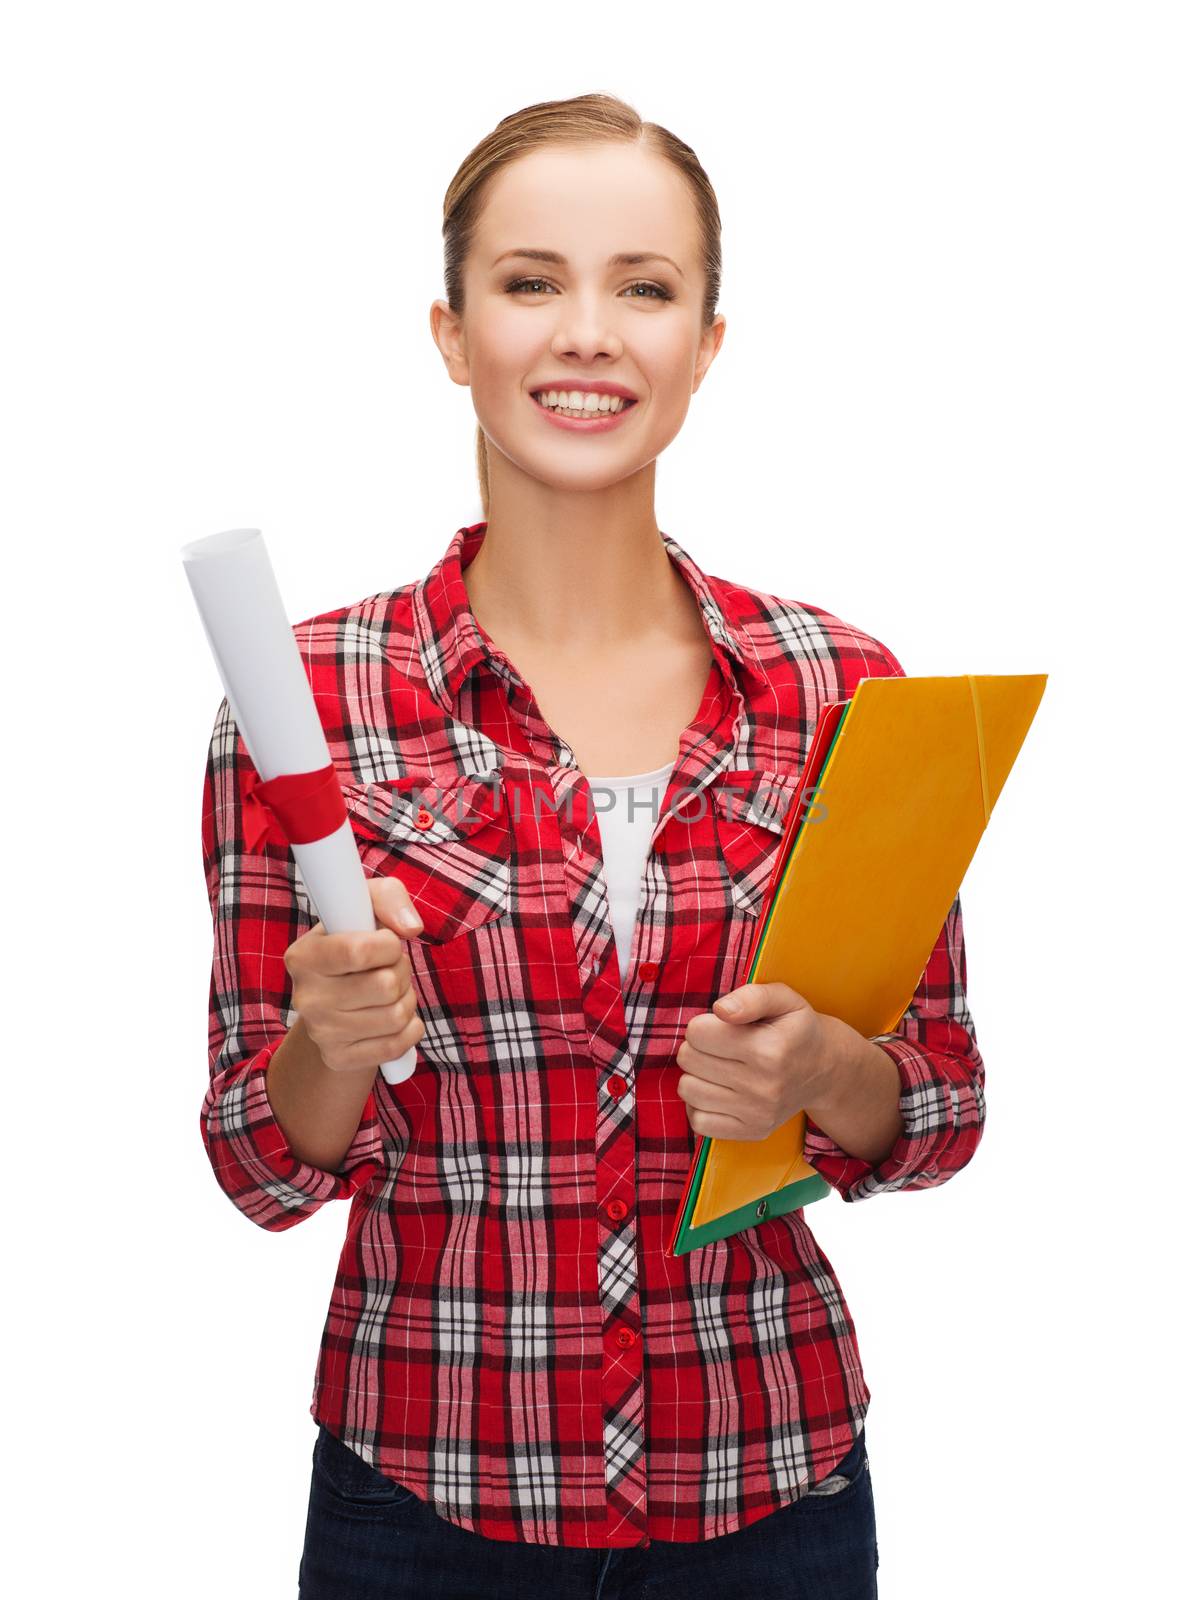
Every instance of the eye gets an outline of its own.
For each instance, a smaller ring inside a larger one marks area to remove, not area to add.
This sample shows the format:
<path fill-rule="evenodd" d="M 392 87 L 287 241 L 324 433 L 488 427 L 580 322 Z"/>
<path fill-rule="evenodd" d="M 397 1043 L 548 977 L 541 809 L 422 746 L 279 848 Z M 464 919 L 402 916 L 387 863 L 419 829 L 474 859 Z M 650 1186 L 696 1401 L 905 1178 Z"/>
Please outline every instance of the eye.
<path fill-rule="evenodd" d="M 639 281 L 627 286 L 628 290 L 641 289 L 654 291 L 649 295 L 629 295 L 630 298 L 654 298 L 667 301 L 674 298 L 673 294 L 663 286 L 653 282 Z M 524 288 L 537 292 L 535 286 L 540 285 L 552 286 L 544 278 L 522 278 L 507 284 L 505 293 L 515 294 Z"/>
<path fill-rule="evenodd" d="M 661 285 L 649 282 L 639 282 L 628 287 L 632 288 L 653 289 L 657 298 L 668 300 L 673 298 L 673 294 Z"/>
<path fill-rule="evenodd" d="M 543 284 L 547 281 L 540 278 L 533 278 L 531 279 L 522 279 L 513 281 L 506 286 L 506 292 L 510 293 L 514 293 L 523 288 L 532 287 L 536 285 Z"/>

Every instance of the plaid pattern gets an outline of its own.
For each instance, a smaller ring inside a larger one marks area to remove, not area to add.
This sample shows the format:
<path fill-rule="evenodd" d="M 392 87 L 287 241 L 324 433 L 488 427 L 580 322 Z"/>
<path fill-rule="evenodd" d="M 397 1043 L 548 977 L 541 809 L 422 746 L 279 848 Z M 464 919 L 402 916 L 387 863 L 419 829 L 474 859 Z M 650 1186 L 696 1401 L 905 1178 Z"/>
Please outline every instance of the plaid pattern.
<path fill-rule="evenodd" d="M 672 1260 L 663 1253 L 695 1146 L 673 1059 L 690 1018 L 740 983 L 791 794 L 823 701 L 850 696 L 863 676 L 903 675 L 887 648 L 823 610 L 706 576 L 669 535 L 664 548 L 697 599 L 714 654 L 701 705 L 685 734 L 653 832 L 625 983 L 620 982 L 593 801 L 570 748 L 547 726 L 528 686 L 470 613 L 461 573 L 483 538 L 486 522 L 459 529 L 426 578 L 300 623 L 295 629 L 367 873 L 400 875 L 425 921 L 409 948 L 424 1030 L 413 1077 L 393 1087 L 377 1075 L 356 1135 L 337 1173 L 297 1160 L 269 1106 L 264 1070 L 294 1017 L 283 952 L 316 918 L 290 852 L 271 843 L 245 853 L 240 803 L 250 763 L 224 698 L 210 740 L 202 809 L 203 855 L 214 924 L 207 1087 L 200 1129 L 218 1184 L 259 1227 L 280 1232 L 337 1198 L 352 1201 L 317 1366 L 310 1414 L 377 1469 L 408 1486 L 453 1524 L 497 1540 L 599 1548 L 715 1538 L 745 1527 L 811 1490 L 848 1452 L 870 1401 L 843 1292 L 800 1211 Z M 983 1068 L 966 999 L 961 906 L 956 900 L 900 1028 L 878 1040 L 900 1070 L 904 1135 L 879 1166 L 849 1155 L 809 1122 L 807 1156 L 847 1202 L 942 1183 L 970 1159 L 981 1137 Z"/>

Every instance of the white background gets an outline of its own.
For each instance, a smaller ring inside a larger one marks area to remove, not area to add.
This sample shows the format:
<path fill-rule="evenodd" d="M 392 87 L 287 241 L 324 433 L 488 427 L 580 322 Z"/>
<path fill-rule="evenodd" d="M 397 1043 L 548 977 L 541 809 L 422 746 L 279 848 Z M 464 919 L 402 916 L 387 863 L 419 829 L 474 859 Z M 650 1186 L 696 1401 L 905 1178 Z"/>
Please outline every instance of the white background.
<path fill-rule="evenodd" d="M 51 4 L 9 11 L 0 40 L 4 245 L 2 399 L 9 836 L 7 1377 L 10 1593 L 288 1599 L 295 1593 L 315 1428 L 308 1411 L 316 1353 L 347 1212 L 333 1205 L 279 1236 L 254 1228 L 218 1190 L 200 1142 L 211 931 L 200 857 L 200 788 L 219 686 L 178 557 L 183 542 L 235 525 L 262 528 L 293 620 L 423 576 L 460 525 L 480 519 L 469 392 L 450 383 L 428 330 L 429 303 L 441 294 L 441 198 L 459 162 L 502 116 L 532 102 L 596 90 L 618 94 L 693 145 L 716 187 L 724 221 L 724 348 L 658 470 L 657 518 L 708 572 L 824 607 L 888 643 L 910 674 L 1049 672 L 1047 694 L 963 888 L 971 1007 L 987 1066 L 987 1131 L 972 1165 L 935 1191 L 815 1205 L 810 1219 L 847 1292 L 873 1397 L 868 1423 L 884 1598 L 1169 1592 L 1180 1542 L 1182 1203 L 1182 544 L 1185 532 L 1185 71 L 1182 7 L 1138 3 L 526 6 Z"/>

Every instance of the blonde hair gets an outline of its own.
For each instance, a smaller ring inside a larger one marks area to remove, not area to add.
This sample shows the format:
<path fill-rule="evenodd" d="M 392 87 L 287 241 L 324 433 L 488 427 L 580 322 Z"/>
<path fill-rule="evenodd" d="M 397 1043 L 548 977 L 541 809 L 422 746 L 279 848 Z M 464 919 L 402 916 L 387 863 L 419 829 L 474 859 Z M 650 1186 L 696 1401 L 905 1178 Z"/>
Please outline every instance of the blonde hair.
<path fill-rule="evenodd" d="M 635 109 L 614 95 L 589 94 L 530 105 L 505 117 L 464 159 L 447 188 L 443 205 L 444 279 L 447 304 L 458 315 L 464 310 L 463 274 L 481 214 L 486 187 L 500 170 L 534 149 L 556 144 L 635 143 L 671 161 L 686 180 L 697 211 L 705 279 L 703 326 L 708 327 L 716 316 L 721 280 L 721 222 L 715 193 L 693 149 L 662 126 L 641 120 Z M 476 460 L 484 517 L 489 513 L 489 488 L 486 437 L 480 425 L 476 431 Z"/>

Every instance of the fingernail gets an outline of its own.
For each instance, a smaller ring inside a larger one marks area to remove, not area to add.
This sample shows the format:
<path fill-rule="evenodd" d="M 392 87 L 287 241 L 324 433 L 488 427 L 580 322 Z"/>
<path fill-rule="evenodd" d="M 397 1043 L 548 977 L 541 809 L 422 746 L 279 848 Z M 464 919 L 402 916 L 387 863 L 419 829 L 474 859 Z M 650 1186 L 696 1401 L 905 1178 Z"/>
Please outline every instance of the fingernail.
<path fill-rule="evenodd" d="M 422 931 L 423 925 L 418 915 L 410 908 L 402 908 L 397 915 L 398 924 L 408 932 L 415 933 Z"/>
<path fill-rule="evenodd" d="M 736 1014 L 740 1009 L 738 1001 L 733 999 L 720 999 L 718 1002 L 719 1009 L 730 1014 Z"/>

